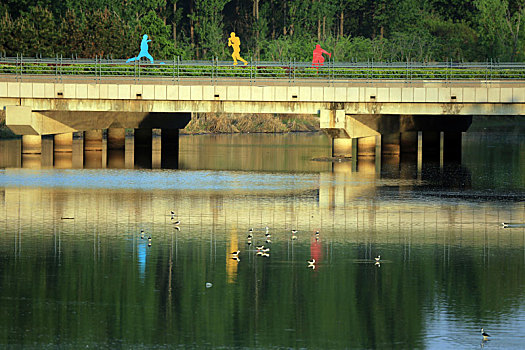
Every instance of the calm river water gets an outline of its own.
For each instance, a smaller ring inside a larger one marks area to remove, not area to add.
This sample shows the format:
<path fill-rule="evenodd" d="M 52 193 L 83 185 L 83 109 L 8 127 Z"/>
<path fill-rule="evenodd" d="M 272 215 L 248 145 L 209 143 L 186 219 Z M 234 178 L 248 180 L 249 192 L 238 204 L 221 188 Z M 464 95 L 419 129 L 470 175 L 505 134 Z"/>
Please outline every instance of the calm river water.
<path fill-rule="evenodd" d="M 47 168 L 23 159 L 21 168 L 16 166 L 13 141 L 0 141 L 0 349 L 76 349 L 259 348 L 359 349 L 390 348 L 470 349 L 474 348 L 513 349 L 525 347 L 525 227 L 500 228 L 500 222 L 525 223 L 525 135 L 472 133 L 464 136 L 462 165 L 423 164 L 386 162 L 379 170 L 373 162 L 361 161 L 355 169 L 351 162 L 331 163 L 310 160 L 330 155 L 329 140 L 321 134 L 180 136 L 180 169 Z M 259 244 L 269 248 L 268 256 L 256 252 Z M 481 327 L 493 337 L 482 342 Z M 250 227 L 254 229 L 250 246 L 247 238 Z M 306 262 L 315 258 L 314 269 Z M 230 253 L 239 250 L 238 259 Z"/>

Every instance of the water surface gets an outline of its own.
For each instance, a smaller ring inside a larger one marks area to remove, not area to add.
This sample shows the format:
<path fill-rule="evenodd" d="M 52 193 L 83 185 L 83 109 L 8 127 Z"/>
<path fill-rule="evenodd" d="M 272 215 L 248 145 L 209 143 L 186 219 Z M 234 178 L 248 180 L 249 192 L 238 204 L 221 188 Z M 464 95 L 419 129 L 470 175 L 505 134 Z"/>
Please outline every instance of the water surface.
<path fill-rule="evenodd" d="M 387 162 L 380 169 L 365 160 L 353 172 L 351 163 L 312 162 L 312 158 L 330 155 L 329 141 L 321 134 L 181 136 L 180 170 L 103 168 L 79 169 L 4 164 L 17 157 L 2 148 L 4 165 L 0 172 L 0 346 L 13 349 L 144 348 L 306 348 L 318 349 L 377 348 L 522 348 L 525 323 L 525 227 L 502 229 L 500 222 L 525 223 L 525 137 L 482 133 L 464 136 L 462 164 L 423 164 Z M 269 257 L 256 255 L 257 245 L 270 247 Z M 491 341 L 482 342 L 480 327 L 492 335 Z M 251 246 L 247 239 L 249 227 L 255 229 Z M 315 269 L 308 268 L 307 260 L 316 258 Z M 265 226 L 269 227 L 271 243 L 266 243 Z M 231 252 L 240 250 L 239 261 L 233 260 Z M 298 229 L 297 240 L 292 240 L 291 229 Z M 374 262 L 381 255 L 380 265 Z"/>

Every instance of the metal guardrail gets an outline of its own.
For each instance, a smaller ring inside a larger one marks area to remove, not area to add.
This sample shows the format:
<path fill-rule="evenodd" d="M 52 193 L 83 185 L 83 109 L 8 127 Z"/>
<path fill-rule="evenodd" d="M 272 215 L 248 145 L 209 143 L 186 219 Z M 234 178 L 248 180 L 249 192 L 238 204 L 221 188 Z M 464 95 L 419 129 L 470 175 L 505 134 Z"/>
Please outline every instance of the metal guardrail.
<path fill-rule="evenodd" d="M 57 57 L 53 58 L 29 58 L 19 56 L 15 57 L 0 57 L 0 79 L 20 81 L 35 81 L 39 80 L 61 82 L 65 80 L 85 80 L 89 82 L 98 82 L 111 80 L 128 81 L 135 83 L 157 80 L 175 84 L 188 80 L 199 80 L 214 84 L 240 80 L 252 83 L 278 80 L 287 82 L 292 85 L 297 82 L 338 83 L 353 81 L 370 83 L 395 81 L 410 82 L 424 81 L 431 82 L 525 82 L 525 63 L 496 63 L 491 61 L 479 63 L 434 62 L 429 63 L 411 62 L 336 62 L 330 59 L 321 67 L 312 67 L 312 63 L 292 60 L 286 62 L 250 61 L 248 65 L 232 65 L 232 61 L 220 61 L 216 59 L 209 61 L 184 61 L 177 57 L 170 61 L 156 62 L 152 64 L 146 61 L 127 63 L 122 59 L 111 59 L 105 58 L 85 59 Z"/>

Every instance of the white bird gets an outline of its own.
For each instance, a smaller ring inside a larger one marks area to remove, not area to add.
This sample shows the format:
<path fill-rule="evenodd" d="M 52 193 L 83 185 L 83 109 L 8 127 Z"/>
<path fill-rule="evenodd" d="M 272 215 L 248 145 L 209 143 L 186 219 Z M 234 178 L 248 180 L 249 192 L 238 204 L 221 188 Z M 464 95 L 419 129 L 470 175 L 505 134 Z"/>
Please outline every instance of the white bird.
<path fill-rule="evenodd" d="M 310 268 L 315 269 L 315 263 L 316 261 L 313 257 L 312 259 L 307 261 L 308 265 L 307 267 Z"/>
<path fill-rule="evenodd" d="M 175 226 L 181 225 L 179 224 L 181 223 L 180 220 L 178 220 L 173 223 Z"/>
<path fill-rule="evenodd" d="M 231 253 L 233 256 L 238 256 L 240 252 L 240 250 L 238 250 Z"/>
<path fill-rule="evenodd" d="M 378 256 L 374 258 L 376 262 L 379 262 L 380 261 L 380 257 L 381 257 L 379 254 Z"/>

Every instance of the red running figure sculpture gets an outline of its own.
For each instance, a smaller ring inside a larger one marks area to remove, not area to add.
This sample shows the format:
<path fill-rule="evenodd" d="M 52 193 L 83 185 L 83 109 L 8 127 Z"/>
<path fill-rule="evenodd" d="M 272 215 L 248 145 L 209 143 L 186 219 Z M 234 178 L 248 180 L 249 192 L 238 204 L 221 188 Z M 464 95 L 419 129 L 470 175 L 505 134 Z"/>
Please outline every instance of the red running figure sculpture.
<path fill-rule="evenodd" d="M 328 52 L 321 48 L 321 47 L 318 43 L 313 51 L 313 54 L 312 67 L 318 67 L 323 65 L 325 60 L 323 56 L 323 53 L 329 55 L 330 58 L 332 54 Z"/>

